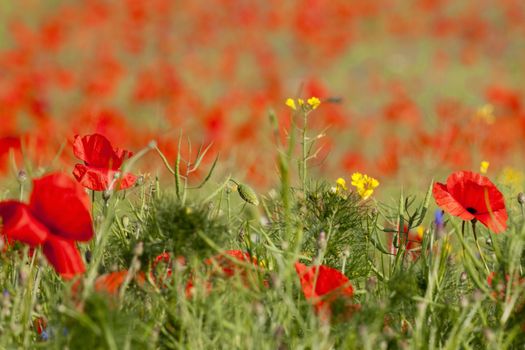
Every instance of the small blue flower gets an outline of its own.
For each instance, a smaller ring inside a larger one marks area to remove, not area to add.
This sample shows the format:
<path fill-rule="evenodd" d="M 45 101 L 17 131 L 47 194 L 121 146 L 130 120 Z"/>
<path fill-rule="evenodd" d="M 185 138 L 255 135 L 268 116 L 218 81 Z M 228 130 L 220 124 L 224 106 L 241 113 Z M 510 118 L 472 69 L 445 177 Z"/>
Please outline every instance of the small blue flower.
<path fill-rule="evenodd" d="M 40 335 L 42 341 L 46 341 L 49 340 L 49 335 L 47 331 L 45 330 L 43 330 Z"/>
<path fill-rule="evenodd" d="M 444 217 L 443 212 L 441 209 L 437 209 L 435 212 L 435 223 L 436 227 L 441 228 L 443 228 L 444 222 Z"/>

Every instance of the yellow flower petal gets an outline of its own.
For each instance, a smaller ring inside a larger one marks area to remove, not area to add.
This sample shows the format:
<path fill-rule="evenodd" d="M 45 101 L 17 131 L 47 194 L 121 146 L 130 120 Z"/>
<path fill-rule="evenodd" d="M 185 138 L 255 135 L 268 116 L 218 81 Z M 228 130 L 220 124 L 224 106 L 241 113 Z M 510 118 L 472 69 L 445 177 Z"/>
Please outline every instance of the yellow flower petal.
<path fill-rule="evenodd" d="M 288 98 L 285 103 L 286 105 L 287 106 L 293 110 L 297 110 L 296 109 L 295 101 L 293 99 L 289 98 Z"/>
<path fill-rule="evenodd" d="M 490 164 L 488 161 L 482 161 L 480 165 L 480 171 L 482 174 L 486 174 Z"/>
<path fill-rule="evenodd" d="M 356 187 L 358 194 L 365 200 L 369 198 L 373 193 L 374 189 L 379 186 L 379 181 L 376 179 L 367 175 L 364 175 L 360 173 L 354 173 L 351 178 L 352 180 L 351 184 Z"/>
<path fill-rule="evenodd" d="M 345 190 L 347 189 L 346 184 L 346 183 L 345 179 L 341 178 L 339 178 L 336 180 L 336 184 Z"/>
<path fill-rule="evenodd" d="M 307 100 L 308 106 L 309 104 L 312 109 L 312 110 L 318 108 L 321 103 L 320 99 L 316 97 L 312 97 Z"/>

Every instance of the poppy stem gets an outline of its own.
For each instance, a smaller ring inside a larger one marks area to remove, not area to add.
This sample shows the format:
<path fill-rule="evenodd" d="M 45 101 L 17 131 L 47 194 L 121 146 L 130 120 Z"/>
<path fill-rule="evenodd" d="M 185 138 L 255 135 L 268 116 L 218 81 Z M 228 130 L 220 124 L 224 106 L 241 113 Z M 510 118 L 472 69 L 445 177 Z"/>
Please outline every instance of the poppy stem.
<path fill-rule="evenodd" d="M 307 156 L 308 158 L 307 149 L 307 113 L 303 111 L 303 118 L 302 139 L 302 143 L 301 141 L 302 149 L 301 172 L 302 182 L 303 188 L 303 192 L 306 192 L 307 180 Z"/>
<path fill-rule="evenodd" d="M 465 227 L 465 221 L 462 221 L 462 228 L 461 235 L 464 239 L 465 233 L 464 235 Z M 465 257 L 465 247 L 463 243 L 462 245 L 462 249 L 463 257 Z"/>
<path fill-rule="evenodd" d="M 95 203 L 95 191 L 93 190 L 91 190 L 91 201 L 92 199 L 91 206 L 91 216 L 94 217 L 94 213 L 95 207 L 94 209 Z"/>
<path fill-rule="evenodd" d="M 488 273 L 490 274 L 490 271 L 487 264 L 486 260 L 479 244 L 479 242 L 477 238 L 476 227 L 476 221 L 472 221 L 471 220 L 472 224 L 473 233 L 477 249 L 478 249 L 478 254 L 479 252 L 482 261 Z"/>

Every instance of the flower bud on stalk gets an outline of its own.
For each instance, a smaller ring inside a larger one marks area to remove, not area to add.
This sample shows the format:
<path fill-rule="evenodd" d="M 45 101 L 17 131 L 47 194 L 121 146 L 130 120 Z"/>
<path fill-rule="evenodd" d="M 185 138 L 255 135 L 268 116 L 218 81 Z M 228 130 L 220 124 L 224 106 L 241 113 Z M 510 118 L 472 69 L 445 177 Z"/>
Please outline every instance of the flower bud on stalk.
<path fill-rule="evenodd" d="M 240 197 L 246 202 L 255 206 L 259 205 L 259 201 L 255 192 L 252 188 L 244 184 L 238 184 L 237 187 L 238 192 Z"/>
<path fill-rule="evenodd" d="M 517 200 L 520 205 L 522 216 L 522 218 L 525 217 L 524 207 L 525 201 L 525 194 L 522 192 L 520 192 L 517 197 Z"/>

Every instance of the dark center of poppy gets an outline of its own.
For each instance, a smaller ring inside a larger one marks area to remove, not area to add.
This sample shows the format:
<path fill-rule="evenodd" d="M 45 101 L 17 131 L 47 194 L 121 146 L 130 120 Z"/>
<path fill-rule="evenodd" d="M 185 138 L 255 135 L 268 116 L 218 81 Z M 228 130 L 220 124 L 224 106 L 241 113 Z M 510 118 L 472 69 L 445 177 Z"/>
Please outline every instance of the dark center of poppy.
<path fill-rule="evenodd" d="M 475 208 L 469 207 L 465 209 L 470 213 L 473 214 L 473 215 L 477 213 L 477 210 Z"/>

